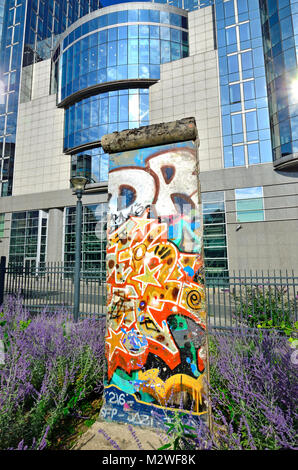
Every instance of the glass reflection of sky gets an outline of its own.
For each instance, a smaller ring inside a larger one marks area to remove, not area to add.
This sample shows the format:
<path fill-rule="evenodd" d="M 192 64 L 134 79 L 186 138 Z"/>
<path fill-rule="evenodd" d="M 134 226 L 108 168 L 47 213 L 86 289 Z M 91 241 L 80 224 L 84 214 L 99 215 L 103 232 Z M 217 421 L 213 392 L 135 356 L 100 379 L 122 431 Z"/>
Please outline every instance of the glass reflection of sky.
<path fill-rule="evenodd" d="M 246 188 L 236 189 L 235 191 L 236 199 L 243 199 L 258 198 L 263 196 L 263 191 L 262 187 L 248 187 L 250 188 Z"/>

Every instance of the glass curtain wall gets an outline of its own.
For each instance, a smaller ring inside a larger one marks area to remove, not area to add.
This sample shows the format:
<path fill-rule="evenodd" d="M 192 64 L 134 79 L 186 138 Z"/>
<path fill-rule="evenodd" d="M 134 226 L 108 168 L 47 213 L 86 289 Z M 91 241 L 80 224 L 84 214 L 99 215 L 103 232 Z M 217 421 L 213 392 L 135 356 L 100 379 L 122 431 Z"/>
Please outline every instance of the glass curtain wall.
<path fill-rule="evenodd" d="M 48 217 L 46 212 L 40 210 L 34 211 L 16 212 L 12 214 L 10 240 L 9 263 L 15 263 L 26 267 L 27 266 L 34 269 L 37 266 L 43 266 L 46 260 L 47 230 L 47 223 Z"/>
<path fill-rule="evenodd" d="M 226 224 L 225 196 L 223 191 L 215 192 L 202 193 L 203 226 L 203 232 L 204 254 L 206 275 L 208 279 L 228 276 L 228 264 L 227 247 Z"/>
<path fill-rule="evenodd" d="M 105 93 L 86 98 L 68 107 L 65 112 L 65 121 L 64 150 L 93 142 L 99 141 L 104 134 L 125 129 L 138 127 L 149 124 L 149 89 L 130 89 L 128 90 L 118 90 Z"/>
<path fill-rule="evenodd" d="M 13 174 L 17 117 L 19 88 L 22 58 L 23 48 L 23 40 L 25 20 L 26 0 L 6 0 L 4 8 L 3 29 L 0 57 L 0 63 L 1 65 L 0 74 L 0 162 L 1 172 L 0 176 L 1 196 L 6 196 L 11 195 Z"/>
<path fill-rule="evenodd" d="M 1 41 L 2 35 L 3 23 L 4 11 L 5 1 L 7 0 L 0 0 L 0 49 L 1 47 Z"/>
<path fill-rule="evenodd" d="M 294 154 L 298 154 L 298 74 L 297 59 L 298 37 L 298 2 L 295 0 L 260 0 L 263 34 L 265 62 L 269 96 L 269 107 L 272 136 L 273 154 L 273 160 L 276 161 L 280 159 L 286 160 Z"/>
<path fill-rule="evenodd" d="M 160 75 L 160 64 L 188 56 L 188 44 L 187 17 L 165 11 L 137 9 L 106 14 L 97 17 L 79 26 L 63 39 L 62 47 L 55 52 L 53 59 L 56 64 L 56 78 L 60 74 L 61 78 L 58 88 L 58 102 L 62 101 L 73 93 L 96 84 L 118 80 L 142 78 L 151 78 L 158 79 Z M 122 25 L 112 28 L 110 26 L 117 23 Z M 125 23 L 143 23 L 139 24 L 124 25 Z"/>
<path fill-rule="evenodd" d="M 95 277 L 99 277 L 105 281 L 105 274 L 106 270 L 105 265 L 107 218 L 107 203 L 102 203 L 97 205 L 83 205 L 82 243 L 81 257 L 82 267 L 82 271 L 88 272 L 88 275 L 94 274 Z M 65 207 L 64 242 L 64 262 L 66 268 L 74 268 L 75 258 L 75 225 L 76 207 Z"/>
<path fill-rule="evenodd" d="M 94 10 L 100 8 L 100 0 L 28 0 L 28 5 L 25 36 L 24 57 L 23 66 L 29 65 L 34 62 L 50 58 L 51 52 L 59 39 L 59 35 L 73 23 L 78 19 Z"/>
<path fill-rule="evenodd" d="M 160 64 L 188 56 L 188 29 L 187 14 L 183 15 L 170 10 L 160 9 L 133 9 L 106 13 L 102 11 L 84 23 L 81 23 L 62 38 L 53 56 L 54 84 L 53 89 L 58 91 L 58 104 L 65 107 L 64 152 L 71 154 L 71 175 L 81 175 L 86 177 L 92 182 L 108 181 L 108 156 L 103 153 L 100 147 L 100 140 L 104 134 L 149 124 L 149 86 L 153 79 L 158 79 L 160 75 Z M 102 83 L 112 90 L 100 92 Z M 131 79 L 135 82 L 132 89 Z M 135 81 L 143 79 L 140 83 Z"/>
<path fill-rule="evenodd" d="M 60 34 L 77 19 L 85 14 L 98 8 L 100 4 L 98 0 L 6 0 L 4 4 L 3 23 L 3 30 L 0 54 L 0 164 L 0 196 L 10 196 L 12 191 L 15 145 L 21 71 L 22 67 L 50 57 L 51 52 Z"/>
<path fill-rule="evenodd" d="M 262 32 L 258 0 L 216 0 L 216 22 L 219 62 L 223 138 L 224 154 L 224 167 L 246 166 L 272 161 L 272 153 L 265 72 L 263 51 Z"/>

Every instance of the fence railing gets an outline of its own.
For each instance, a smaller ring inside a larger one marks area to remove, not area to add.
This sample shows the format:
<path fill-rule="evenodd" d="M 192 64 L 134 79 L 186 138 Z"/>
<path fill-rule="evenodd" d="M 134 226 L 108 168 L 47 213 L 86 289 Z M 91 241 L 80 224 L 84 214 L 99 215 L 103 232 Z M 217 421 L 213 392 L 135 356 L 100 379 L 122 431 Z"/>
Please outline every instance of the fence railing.
<path fill-rule="evenodd" d="M 294 272 L 265 272 L 248 273 L 244 271 L 222 278 L 214 278 L 210 279 L 206 278 L 207 287 L 206 291 L 209 321 L 209 325 L 219 328 L 226 328 L 243 326 L 252 327 L 268 327 L 272 326 L 279 327 L 287 326 L 291 325 L 298 320 L 298 276 L 295 276 Z"/>
<path fill-rule="evenodd" d="M 35 266 L 28 268 L 18 265 L 9 265 L 6 267 L 4 295 L 19 295 L 23 298 L 23 303 L 30 311 L 39 311 L 45 308 L 52 310 L 64 308 L 68 310 L 73 310 L 74 288 L 74 268 L 66 266 L 61 263 L 50 263 L 40 266 Z M 80 282 L 80 316 L 101 315 L 105 314 L 106 294 L 106 284 L 102 279 L 102 275 L 96 271 L 92 270 L 86 271 L 82 270 Z"/>
<path fill-rule="evenodd" d="M 266 273 L 262 272 L 252 273 L 241 272 L 228 276 L 215 278 L 206 276 L 206 306 L 208 310 L 209 326 L 217 328 L 228 328 L 240 326 L 254 327 L 260 326 L 277 326 L 293 324 L 298 318 L 298 277 L 291 272 L 281 272 Z M 50 310 L 56 310 L 62 308 L 72 311 L 74 292 L 74 269 L 59 263 L 49 263 L 43 266 L 27 269 L 22 266 L 14 265 L 5 266 L 1 262 L 0 269 L 0 296 L 2 288 L 3 296 L 20 294 L 24 305 L 31 311 L 39 311 L 45 307 Z M 81 271 L 80 292 L 80 313 L 81 317 L 92 315 L 104 315 L 106 311 L 106 284 L 101 274 L 95 271 Z"/>

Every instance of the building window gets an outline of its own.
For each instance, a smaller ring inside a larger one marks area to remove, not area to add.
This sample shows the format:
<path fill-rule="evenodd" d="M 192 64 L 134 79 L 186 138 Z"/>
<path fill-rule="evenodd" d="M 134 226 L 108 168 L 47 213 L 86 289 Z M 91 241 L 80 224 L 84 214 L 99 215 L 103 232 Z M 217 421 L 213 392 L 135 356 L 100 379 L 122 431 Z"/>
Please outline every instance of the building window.
<path fill-rule="evenodd" d="M 99 277 L 105 281 L 106 236 L 107 212 L 107 203 L 101 203 L 97 205 L 87 205 L 83 206 L 82 244 L 81 256 L 82 266 L 82 273 L 88 275 L 94 274 L 94 276 Z M 75 260 L 75 231 L 76 207 L 68 207 L 65 209 L 64 238 L 64 260 L 65 266 L 71 269 L 74 268 Z"/>
<path fill-rule="evenodd" d="M 272 155 L 270 127 L 268 109 L 267 94 L 259 4 L 253 1 L 249 2 L 245 1 L 230 0 L 223 2 L 222 0 L 215 2 L 215 6 L 217 19 L 216 23 L 218 43 L 220 91 L 224 155 L 224 164 L 225 168 L 266 163 L 272 161 Z"/>
<path fill-rule="evenodd" d="M 5 214 L 3 213 L 4 214 L 0 214 L 0 238 L 3 238 L 4 237 L 4 233 L 5 219 Z"/>
<path fill-rule="evenodd" d="M 149 125 L 149 89 L 131 89 L 129 90 L 117 90 L 104 93 L 83 99 L 70 106 L 65 113 L 64 146 L 64 150 L 77 147 L 100 140 L 104 134 L 126 129 Z M 99 174 L 92 177 L 98 178 Z M 99 155 L 98 149 L 95 154 Z M 93 157 L 92 152 L 88 154 Z M 94 173 L 98 172 L 97 168 Z M 91 167 L 91 171 L 94 172 Z"/>
<path fill-rule="evenodd" d="M 71 176 L 83 176 L 87 178 L 89 182 L 95 183 L 108 181 L 108 167 L 109 159 L 108 154 L 105 154 L 102 148 L 98 146 L 98 148 L 89 149 L 73 155 L 71 157 Z"/>
<path fill-rule="evenodd" d="M 264 212 L 263 191 L 263 187 L 251 187 L 249 188 L 235 189 L 236 211 L 236 218 L 237 222 L 245 222 L 264 221 Z"/>
<path fill-rule="evenodd" d="M 210 192 L 202 194 L 203 226 L 203 237 L 204 249 L 205 267 L 207 279 L 228 276 L 227 238 L 226 234 L 225 199 L 223 190 L 218 192 Z"/>
<path fill-rule="evenodd" d="M 175 15 L 167 20 L 167 24 L 154 25 L 136 24 L 126 24 L 121 20 L 121 26 L 113 28 L 102 29 L 103 16 L 98 17 L 80 26 L 70 33 L 63 41 L 63 51 L 56 64 L 56 77 L 59 69 L 61 79 L 58 85 L 58 102 L 82 89 L 99 83 L 136 78 L 160 78 L 160 64 L 181 59 L 188 56 L 188 32 L 183 30 L 183 17 Z M 130 10 L 128 14 L 138 14 L 138 10 Z M 111 25 L 115 20 L 116 11 L 111 19 Z M 175 23 L 171 28 L 170 20 Z M 131 21 L 138 21 L 137 17 Z M 129 17 L 125 21 L 130 23 Z M 94 28 L 100 31 L 93 32 Z M 143 16 L 142 22 L 146 21 Z M 166 13 L 161 12 L 161 16 Z M 55 59 L 59 58 L 55 54 Z"/>
<path fill-rule="evenodd" d="M 41 210 L 35 211 L 17 212 L 12 214 L 10 239 L 9 262 L 33 267 L 43 265 L 46 260 L 47 230 L 47 213 Z"/>

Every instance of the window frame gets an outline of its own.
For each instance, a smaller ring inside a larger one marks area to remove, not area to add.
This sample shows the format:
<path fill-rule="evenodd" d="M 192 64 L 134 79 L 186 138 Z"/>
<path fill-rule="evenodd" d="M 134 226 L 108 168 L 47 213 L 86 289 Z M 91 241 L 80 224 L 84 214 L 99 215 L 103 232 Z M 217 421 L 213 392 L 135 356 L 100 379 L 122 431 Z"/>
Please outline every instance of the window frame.
<path fill-rule="evenodd" d="M 234 192 L 235 196 L 235 212 L 236 222 L 239 223 L 263 222 L 266 222 L 265 215 L 264 192 L 264 190 L 263 186 L 253 186 L 255 187 L 235 188 Z M 242 210 L 237 207 L 237 202 L 242 201 L 248 201 L 250 200 L 261 201 L 262 203 L 262 209 L 257 208 L 251 209 Z M 258 213 L 256 212 L 262 213 L 264 219 L 260 220 L 241 220 L 240 214 Z M 246 190 L 261 190 L 261 196 L 257 196 L 239 197 L 240 196 L 239 192 L 241 191 L 245 191 Z M 238 196 L 237 194 L 238 191 Z"/>

